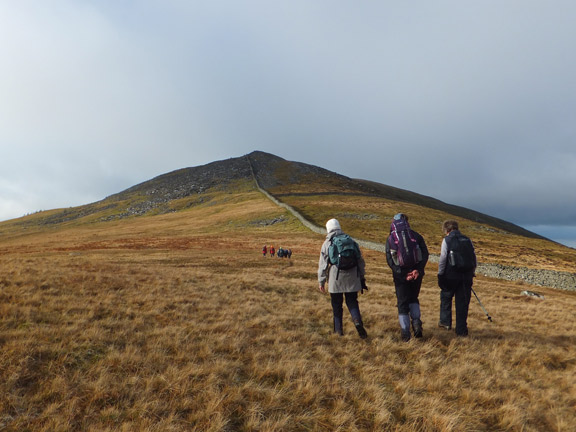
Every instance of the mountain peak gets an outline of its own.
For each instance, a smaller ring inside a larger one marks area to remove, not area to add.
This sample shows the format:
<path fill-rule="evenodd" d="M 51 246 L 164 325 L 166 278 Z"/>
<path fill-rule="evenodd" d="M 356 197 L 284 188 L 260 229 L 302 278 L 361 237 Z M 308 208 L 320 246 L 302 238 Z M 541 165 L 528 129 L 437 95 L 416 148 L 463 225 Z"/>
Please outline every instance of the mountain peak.
<path fill-rule="evenodd" d="M 174 201 L 190 198 L 188 206 L 205 201 L 204 196 L 210 190 L 217 188 L 224 191 L 239 181 L 251 182 L 275 196 L 301 195 L 318 196 L 332 194 L 348 195 L 383 198 L 396 202 L 402 202 L 442 211 L 459 218 L 464 218 L 528 237 L 542 237 L 508 222 L 461 207 L 448 204 L 436 199 L 413 192 L 374 182 L 350 178 L 320 167 L 300 162 L 293 162 L 263 151 L 254 151 L 243 156 L 213 162 L 200 166 L 180 169 L 156 177 L 92 204 L 54 212 L 21 222 L 25 224 L 58 224 L 93 215 L 89 220 L 102 220 L 121 219 L 125 217 L 171 212 L 175 211 Z M 175 208 L 184 208 L 180 204 Z"/>

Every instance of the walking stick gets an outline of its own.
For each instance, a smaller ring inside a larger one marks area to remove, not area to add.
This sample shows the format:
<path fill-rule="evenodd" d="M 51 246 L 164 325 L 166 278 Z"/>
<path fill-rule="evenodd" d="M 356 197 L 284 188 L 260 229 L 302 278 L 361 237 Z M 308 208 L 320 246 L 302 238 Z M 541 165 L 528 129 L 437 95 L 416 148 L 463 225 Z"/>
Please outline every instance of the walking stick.
<path fill-rule="evenodd" d="M 488 320 L 493 323 L 492 318 L 488 313 L 477 295 L 473 288 L 471 288 L 472 292 L 475 296 L 478 301 L 480 306 L 486 315 Z"/>

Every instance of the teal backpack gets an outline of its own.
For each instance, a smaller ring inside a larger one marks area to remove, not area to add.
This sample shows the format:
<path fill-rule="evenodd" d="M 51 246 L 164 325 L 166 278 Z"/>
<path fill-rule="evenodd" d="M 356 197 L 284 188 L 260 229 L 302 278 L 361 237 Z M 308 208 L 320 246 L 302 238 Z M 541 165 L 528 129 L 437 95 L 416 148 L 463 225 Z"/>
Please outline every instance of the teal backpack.
<path fill-rule="evenodd" d="M 338 268 L 337 277 L 338 280 L 339 270 L 348 270 L 357 266 L 361 255 L 358 245 L 348 234 L 339 234 L 332 238 L 329 248 L 329 259 L 330 263 Z"/>

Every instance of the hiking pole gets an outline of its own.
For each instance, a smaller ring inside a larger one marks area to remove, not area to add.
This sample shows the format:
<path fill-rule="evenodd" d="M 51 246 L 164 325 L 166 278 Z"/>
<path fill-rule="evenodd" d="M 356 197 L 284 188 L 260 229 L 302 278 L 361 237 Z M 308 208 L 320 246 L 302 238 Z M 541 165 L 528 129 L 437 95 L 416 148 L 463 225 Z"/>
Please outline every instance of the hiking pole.
<path fill-rule="evenodd" d="M 492 318 L 488 313 L 477 295 L 473 288 L 471 288 L 472 292 L 475 296 L 478 301 L 479 304 L 482 309 L 486 315 L 488 320 L 493 323 Z"/>

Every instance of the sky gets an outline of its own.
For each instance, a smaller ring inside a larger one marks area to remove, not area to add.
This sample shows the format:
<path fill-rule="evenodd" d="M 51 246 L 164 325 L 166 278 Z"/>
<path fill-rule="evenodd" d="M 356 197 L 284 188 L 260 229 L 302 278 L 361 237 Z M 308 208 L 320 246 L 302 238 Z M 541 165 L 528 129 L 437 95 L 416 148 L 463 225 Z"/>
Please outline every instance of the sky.
<path fill-rule="evenodd" d="M 576 242 L 576 1 L 564 0 L 411 1 L 271 0 L 0 0 L 0 221 L 39 211 L 88 204 L 165 173 L 243 155 L 260 149 L 288 160 L 313 164 L 341 174 L 403 188 L 502 218 L 575 248 Z"/>

